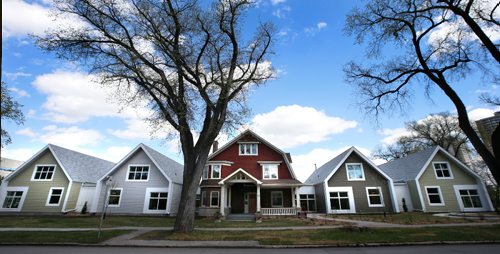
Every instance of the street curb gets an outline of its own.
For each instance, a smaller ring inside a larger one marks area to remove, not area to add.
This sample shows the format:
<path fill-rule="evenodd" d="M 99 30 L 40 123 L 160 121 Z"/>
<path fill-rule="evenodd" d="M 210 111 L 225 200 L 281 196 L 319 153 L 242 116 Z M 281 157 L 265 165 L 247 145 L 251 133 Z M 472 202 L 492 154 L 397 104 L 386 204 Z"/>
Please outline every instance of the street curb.
<path fill-rule="evenodd" d="M 161 246 L 139 245 L 115 244 L 90 244 L 68 243 L 51 243 L 47 244 L 41 243 L 0 243 L 0 246 L 63 246 L 86 247 L 125 247 L 148 248 L 202 248 L 225 249 L 243 248 L 248 249 L 294 249 L 317 248 L 346 248 L 369 247 L 381 247 L 414 246 L 439 245 L 462 245 L 469 244 L 467 245 L 476 244 L 478 245 L 483 244 L 500 244 L 500 241 L 429 241 L 425 242 L 415 242 L 393 243 L 360 243 L 344 244 L 322 245 L 268 245 L 246 246 L 193 246 L 183 246 L 165 245 Z"/>

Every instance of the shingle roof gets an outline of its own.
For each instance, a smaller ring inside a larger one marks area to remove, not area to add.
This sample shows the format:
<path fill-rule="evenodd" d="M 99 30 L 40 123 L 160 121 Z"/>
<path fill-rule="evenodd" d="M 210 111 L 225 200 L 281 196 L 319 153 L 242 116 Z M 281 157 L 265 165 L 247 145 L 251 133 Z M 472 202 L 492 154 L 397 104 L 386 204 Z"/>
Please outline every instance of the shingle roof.
<path fill-rule="evenodd" d="M 394 160 L 378 166 L 382 170 L 387 174 L 395 181 L 402 181 L 414 180 L 420 172 L 434 152 L 438 147 L 434 146 L 421 151 L 416 153 L 411 154 L 405 157 Z"/>
<path fill-rule="evenodd" d="M 53 153 L 53 154 L 72 180 L 78 182 L 87 182 L 96 183 L 98 179 L 104 175 L 108 171 L 113 167 L 114 163 L 112 162 L 101 159 L 81 153 L 51 144 L 49 144 L 48 147 Z"/>
<path fill-rule="evenodd" d="M 321 183 L 325 181 L 326 179 L 330 174 L 338 165 L 342 163 L 347 154 L 351 152 L 352 148 L 349 149 L 343 152 L 314 171 L 305 182 L 306 185 L 313 185 Z"/>
<path fill-rule="evenodd" d="M 158 165 L 157 165 L 161 171 L 167 175 L 173 182 L 181 184 L 183 183 L 183 173 L 184 167 L 180 164 L 157 151 L 143 144 L 139 145 L 147 152 Z"/>

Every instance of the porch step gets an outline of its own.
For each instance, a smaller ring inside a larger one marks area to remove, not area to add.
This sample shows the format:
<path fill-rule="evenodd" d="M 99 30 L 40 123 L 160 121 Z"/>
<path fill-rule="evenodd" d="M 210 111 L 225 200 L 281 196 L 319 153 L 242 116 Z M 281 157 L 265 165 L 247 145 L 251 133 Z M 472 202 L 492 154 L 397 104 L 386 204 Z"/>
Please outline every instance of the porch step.
<path fill-rule="evenodd" d="M 230 214 L 226 216 L 225 220 L 230 221 L 255 221 L 255 215 L 253 214 Z"/>

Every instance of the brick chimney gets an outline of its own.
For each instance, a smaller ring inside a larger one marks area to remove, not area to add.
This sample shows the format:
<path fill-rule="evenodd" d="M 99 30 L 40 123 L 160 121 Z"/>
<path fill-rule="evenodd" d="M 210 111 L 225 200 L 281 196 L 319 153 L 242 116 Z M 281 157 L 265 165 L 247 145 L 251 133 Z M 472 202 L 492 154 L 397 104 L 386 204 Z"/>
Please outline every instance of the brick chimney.
<path fill-rule="evenodd" d="M 213 142 L 212 151 L 212 153 L 216 152 L 218 149 L 218 141 L 217 140 Z"/>

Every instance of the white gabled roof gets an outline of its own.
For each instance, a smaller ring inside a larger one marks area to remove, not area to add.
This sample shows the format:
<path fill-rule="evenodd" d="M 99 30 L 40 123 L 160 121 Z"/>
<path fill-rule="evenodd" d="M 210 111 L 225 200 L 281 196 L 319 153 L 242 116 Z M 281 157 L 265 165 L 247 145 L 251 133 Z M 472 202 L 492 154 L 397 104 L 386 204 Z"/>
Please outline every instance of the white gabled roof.
<path fill-rule="evenodd" d="M 69 181 L 95 183 L 109 170 L 113 167 L 114 163 L 78 152 L 61 147 L 52 144 L 48 144 L 32 157 L 28 160 L 18 167 L 18 169 L 8 176 L 5 181 L 8 181 L 25 169 L 29 165 L 41 157 L 47 150 L 50 151 Z"/>
<path fill-rule="evenodd" d="M 107 176 L 113 173 L 125 163 L 130 157 L 134 155 L 137 151 L 142 150 L 165 177 L 169 181 L 180 184 L 184 183 L 183 182 L 183 173 L 184 167 L 180 164 L 164 155 L 153 149 L 141 143 L 130 152 L 121 160 L 108 172 L 99 179 L 99 181 L 103 180 Z"/>

